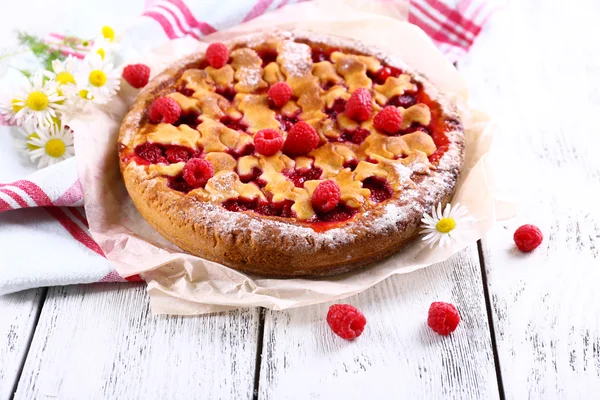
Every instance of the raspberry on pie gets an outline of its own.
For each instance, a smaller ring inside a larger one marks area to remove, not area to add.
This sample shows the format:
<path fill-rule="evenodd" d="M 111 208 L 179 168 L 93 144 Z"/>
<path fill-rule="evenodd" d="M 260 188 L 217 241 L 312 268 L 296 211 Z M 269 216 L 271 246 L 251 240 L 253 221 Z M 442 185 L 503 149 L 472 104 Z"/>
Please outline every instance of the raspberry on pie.
<path fill-rule="evenodd" d="M 464 134 L 458 113 L 450 98 L 399 60 L 351 39 L 298 32 L 272 32 L 247 36 L 209 48 L 208 54 L 195 54 L 177 62 L 148 83 L 123 121 L 119 138 L 120 164 L 126 187 L 142 216 L 160 233 L 186 252 L 244 271 L 272 277 L 321 276 L 349 271 L 394 254 L 418 234 L 420 218 L 440 202 L 445 205 L 452 197 L 464 157 Z"/>

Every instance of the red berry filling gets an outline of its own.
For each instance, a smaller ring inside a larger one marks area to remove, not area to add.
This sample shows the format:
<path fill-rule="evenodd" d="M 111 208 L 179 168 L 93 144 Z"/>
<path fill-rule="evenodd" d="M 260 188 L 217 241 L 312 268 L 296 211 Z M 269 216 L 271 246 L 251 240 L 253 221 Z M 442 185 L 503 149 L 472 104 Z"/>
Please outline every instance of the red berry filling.
<path fill-rule="evenodd" d="M 211 163 L 204 159 L 197 158 L 193 158 L 188 161 L 183 169 L 182 174 L 183 178 L 188 185 L 193 188 L 197 188 L 204 187 L 209 179 L 214 175 L 214 169 Z"/>
<path fill-rule="evenodd" d="M 519 250 L 523 252 L 531 252 L 541 244 L 543 240 L 543 235 L 540 229 L 533 225 L 528 224 L 520 227 L 515 231 L 513 238 L 516 245 Z"/>
<path fill-rule="evenodd" d="M 330 118 L 335 121 L 337 120 L 337 115 L 343 113 L 344 113 L 346 105 L 346 100 L 345 100 L 341 98 L 336 98 L 331 108 L 326 108 L 325 112 L 329 117 Z"/>
<path fill-rule="evenodd" d="M 250 174 L 242 175 L 238 174 L 241 182 L 246 183 L 259 179 L 257 178 L 262 174 L 262 170 L 258 167 L 254 167 L 251 172 Z"/>
<path fill-rule="evenodd" d="M 403 95 L 393 97 L 393 98 L 389 99 L 389 100 L 386 105 L 389 105 L 399 107 L 408 108 L 416 104 L 417 100 L 415 96 L 410 94 L 403 94 Z"/>
<path fill-rule="evenodd" d="M 330 211 L 325 213 L 321 213 L 317 212 L 317 220 L 325 222 L 341 222 L 346 221 L 353 217 L 357 212 L 357 210 L 346 206 L 344 204 L 340 204 Z"/>
<path fill-rule="evenodd" d="M 181 174 L 175 177 L 169 177 L 168 180 L 168 186 L 172 189 L 180 192 L 187 193 L 192 189 L 185 180 Z"/>
<path fill-rule="evenodd" d="M 338 141 L 346 141 L 354 143 L 360 145 L 370 134 L 370 130 L 359 128 L 353 131 L 344 131 L 340 137 Z"/>
<path fill-rule="evenodd" d="M 275 154 L 283 148 L 284 138 L 277 130 L 273 129 L 262 129 L 255 134 L 254 139 L 254 145 L 257 152 L 262 155 L 267 156 L 271 156 Z"/>
<path fill-rule="evenodd" d="M 154 143 L 147 142 L 137 146 L 134 151 L 137 156 L 148 162 L 153 164 L 162 163 L 166 163 L 166 160 L 163 154 L 163 149 L 161 145 Z"/>
<path fill-rule="evenodd" d="M 206 58 L 211 66 L 214 68 L 219 69 L 226 65 L 229 58 L 229 51 L 226 45 L 222 43 L 217 42 L 209 45 L 206 51 Z"/>
<path fill-rule="evenodd" d="M 192 157 L 192 153 L 191 149 L 185 147 L 179 146 L 173 146 L 166 149 L 165 152 L 166 157 L 169 163 L 173 163 L 186 162 Z"/>
<path fill-rule="evenodd" d="M 293 218 L 294 214 L 291 208 L 293 206 L 293 202 L 288 200 L 276 203 L 270 202 L 259 202 L 256 200 L 250 200 L 238 198 L 239 199 L 230 199 L 223 203 L 224 208 L 230 211 L 238 212 L 251 210 L 262 215 L 273 216 L 277 216 L 287 218 Z"/>
<path fill-rule="evenodd" d="M 369 177 L 363 181 L 363 188 L 369 189 L 371 193 L 370 197 L 373 202 L 378 203 L 387 200 L 391 198 L 393 194 L 393 189 L 385 179 L 374 177 Z"/>
<path fill-rule="evenodd" d="M 277 114 L 275 118 L 280 122 L 280 128 L 282 131 L 289 132 L 298 121 L 297 115 L 293 116 L 289 116 L 281 114 Z"/>
<path fill-rule="evenodd" d="M 435 302 L 431 304 L 428 314 L 428 318 L 427 321 L 428 325 L 432 330 L 441 335 L 448 335 L 456 329 L 460 321 L 460 316 L 456 307 L 452 304 L 441 302 Z"/>
<path fill-rule="evenodd" d="M 239 119 L 234 119 L 227 115 L 220 118 L 220 122 L 230 129 L 234 130 L 239 131 L 245 132 L 248 126 L 244 123 L 243 123 L 241 118 Z"/>
<path fill-rule="evenodd" d="M 297 170 L 285 171 L 284 174 L 293 182 L 296 187 L 304 187 L 304 182 L 310 180 L 319 180 L 322 174 L 322 169 L 318 167 L 313 167 L 306 171 Z"/>
<path fill-rule="evenodd" d="M 194 129 L 199 125 L 201 121 L 199 119 L 199 114 L 195 113 L 187 113 L 189 114 L 185 114 L 181 115 L 179 119 L 174 123 L 173 124 L 174 126 L 187 125 L 191 128 Z"/>
<path fill-rule="evenodd" d="M 229 102 L 233 102 L 236 95 L 237 94 L 233 87 L 217 87 L 215 91 L 216 91 L 216 93 L 226 98 Z"/>
<path fill-rule="evenodd" d="M 262 66 L 263 68 L 272 62 L 276 62 L 277 56 L 278 58 L 278 53 L 274 50 L 270 49 L 266 49 L 264 50 L 260 50 L 257 52 L 259 56 L 262 60 Z"/>
<path fill-rule="evenodd" d="M 358 309 L 348 304 L 334 304 L 329 308 L 326 319 L 328 324 L 334 333 L 344 339 L 349 340 L 353 340 L 361 335 L 364 330 L 366 323 L 366 318 Z"/>
<path fill-rule="evenodd" d="M 372 80 L 376 84 L 380 84 L 380 85 L 384 84 L 388 77 L 392 76 L 396 78 L 402 74 L 402 71 L 396 68 L 389 66 L 384 66 L 379 70 L 375 73 L 368 71 L 367 74 Z"/>
<path fill-rule="evenodd" d="M 333 52 L 337 50 L 337 49 L 314 48 L 312 48 L 312 49 L 311 54 L 312 60 L 315 64 L 316 63 L 324 61 L 331 61 L 330 57 Z"/>

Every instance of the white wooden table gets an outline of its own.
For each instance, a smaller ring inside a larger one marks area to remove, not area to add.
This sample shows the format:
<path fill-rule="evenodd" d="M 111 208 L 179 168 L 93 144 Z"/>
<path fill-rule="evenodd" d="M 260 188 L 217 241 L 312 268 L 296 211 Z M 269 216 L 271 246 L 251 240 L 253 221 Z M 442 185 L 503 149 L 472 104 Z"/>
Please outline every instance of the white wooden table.
<path fill-rule="evenodd" d="M 596 0 L 560 1 L 513 0 L 496 16 L 460 67 L 469 84 L 474 99 L 495 116 L 500 126 L 496 143 L 521 208 L 518 219 L 498 224 L 486 238 L 442 264 L 389 280 L 346 301 L 361 309 L 369 320 L 364 334 L 352 344 L 335 337 L 324 322 L 328 304 L 282 312 L 254 309 L 193 318 L 151 316 L 143 285 L 103 284 L 32 290 L 0 298 L 0 399 L 189 399 L 263 399 L 422 398 L 595 399 L 600 397 L 600 257 L 600 164 L 599 149 L 600 79 L 600 3 Z M 427 329 L 425 319 L 430 302 L 442 299 L 457 304 L 463 319 L 456 333 L 442 338 Z M 517 226 L 530 222 L 541 226 L 546 240 L 533 254 L 523 255 L 513 249 L 512 234 Z M 76 4 L 71 0 L 49 1 L 45 9 L 58 15 L 58 3 Z M 141 4 L 118 14 L 122 21 L 139 11 Z M 116 16 L 114 11 L 97 8 L 100 16 Z"/>

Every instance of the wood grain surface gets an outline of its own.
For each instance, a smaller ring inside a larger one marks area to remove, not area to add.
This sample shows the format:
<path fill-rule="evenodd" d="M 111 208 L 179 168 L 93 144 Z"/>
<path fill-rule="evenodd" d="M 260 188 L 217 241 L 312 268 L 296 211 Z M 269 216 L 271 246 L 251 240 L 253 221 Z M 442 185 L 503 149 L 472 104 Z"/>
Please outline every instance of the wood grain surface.
<path fill-rule="evenodd" d="M 474 245 L 445 262 L 410 274 L 393 277 L 358 295 L 340 302 L 355 305 L 366 315 L 367 325 L 362 335 L 351 343 L 334 335 L 325 320 L 330 303 L 286 311 L 267 311 L 260 376 L 259 399 L 322 399 L 361 398 L 378 399 L 401 398 L 432 398 L 491 399 L 499 397 L 477 250 Z M 441 337 L 426 326 L 428 308 L 433 301 L 448 301 L 457 305 L 462 318 L 459 328 L 449 337 Z"/>
<path fill-rule="evenodd" d="M 329 304 L 285 311 L 265 311 L 263 326 L 258 310 L 245 310 L 195 318 L 151 317 L 143 287 L 105 284 L 50 289 L 37 321 L 43 290 L 0 297 L 0 400 L 10 398 L 18 380 L 16 399 L 162 399 L 166 398 L 247 399 L 255 396 L 261 399 L 413 398 L 432 399 L 595 399 L 600 389 L 600 261 L 598 254 L 600 247 L 600 129 L 596 120 L 600 110 L 600 3 L 596 0 L 560 1 L 508 0 L 459 67 L 468 82 L 474 103 L 492 114 L 499 126 L 496 142 L 496 160 L 520 207 L 519 218 L 499 223 L 482 242 L 480 255 L 474 245 L 446 262 L 406 275 L 392 278 L 361 294 L 342 301 L 361 308 L 368 320 L 364 334 L 352 343 L 334 336 L 324 321 Z M 456 303 L 463 320 L 457 331 L 444 339 L 425 327 L 428 305 L 438 299 Z M 515 228 L 524 223 L 538 224 L 546 236 L 543 245 L 528 256 L 515 251 L 512 236 Z M 29 339 L 37 322 L 37 328 L 29 349 Z"/>
<path fill-rule="evenodd" d="M 9 295 L 0 296 L 0 400 L 9 399 L 12 395 L 15 383 L 19 377 L 21 367 L 25 359 L 34 330 L 45 289 L 37 289 Z"/>
<path fill-rule="evenodd" d="M 173 317 L 155 317 L 150 314 L 147 295 L 142 285 L 108 284 L 53 288 L 49 290 L 19 383 L 15 399 L 185 399 L 193 398 L 210 399 L 252 399 L 254 383 L 258 322 L 258 309 L 235 311 L 195 318 Z"/>
<path fill-rule="evenodd" d="M 520 214 L 515 220 L 499 224 L 483 242 L 484 258 L 492 304 L 504 391 L 509 399 L 597 398 L 600 387 L 600 297 L 598 286 L 600 275 L 600 202 L 600 158 L 597 153 L 600 142 L 600 131 L 597 119 L 600 112 L 600 3 L 595 0 L 583 0 L 570 3 L 555 1 L 511 1 L 477 43 L 469 57 L 459 67 L 468 81 L 475 99 L 494 112 L 499 125 L 496 144 L 501 165 L 512 185 L 512 193 L 520 204 Z M 531 254 L 522 254 L 515 249 L 512 240 L 513 231 L 524 222 L 538 225 L 546 235 L 543 244 Z"/>

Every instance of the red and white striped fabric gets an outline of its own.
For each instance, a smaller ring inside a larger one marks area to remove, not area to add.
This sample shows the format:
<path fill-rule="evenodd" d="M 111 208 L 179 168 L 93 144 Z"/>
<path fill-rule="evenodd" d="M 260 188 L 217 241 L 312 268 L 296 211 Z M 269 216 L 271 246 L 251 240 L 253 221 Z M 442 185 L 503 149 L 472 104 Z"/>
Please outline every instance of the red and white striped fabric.
<path fill-rule="evenodd" d="M 78 181 L 75 158 L 29 175 L 26 179 L 0 185 L 0 212 L 25 208 L 32 209 L 3 213 L 0 217 L 0 294 L 12 292 L 33 287 L 95 282 L 140 281 L 138 276 L 123 279 L 114 270 L 90 235 L 82 207 L 83 203 L 82 189 Z M 222 2 L 219 8 L 200 0 L 146 0 L 146 8 L 141 18 L 124 33 L 123 58 L 129 58 L 132 52 L 144 52 L 169 40 L 186 36 L 200 38 L 211 33 L 234 26 L 286 5 L 305 0 L 239 0 L 235 2 Z M 469 49 L 494 9 L 485 0 L 410 0 L 409 22 L 419 26 L 428 34 L 443 53 L 453 62 L 459 60 Z M 63 45 L 64 36 L 50 33 L 45 39 L 67 54 L 82 57 L 81 49 Z"/>

